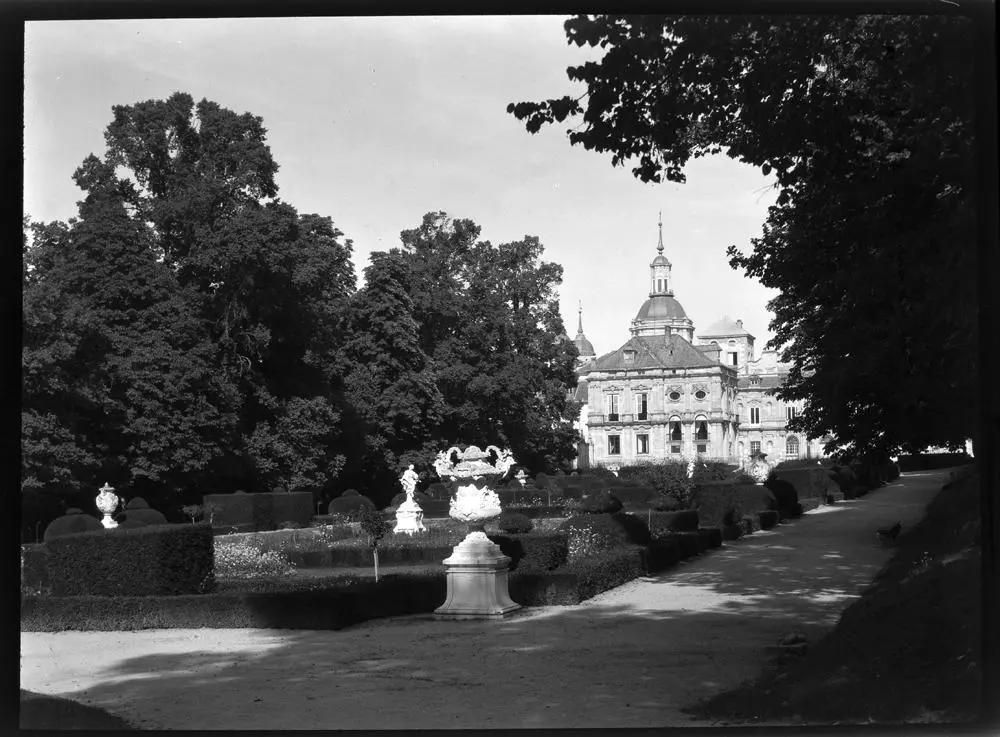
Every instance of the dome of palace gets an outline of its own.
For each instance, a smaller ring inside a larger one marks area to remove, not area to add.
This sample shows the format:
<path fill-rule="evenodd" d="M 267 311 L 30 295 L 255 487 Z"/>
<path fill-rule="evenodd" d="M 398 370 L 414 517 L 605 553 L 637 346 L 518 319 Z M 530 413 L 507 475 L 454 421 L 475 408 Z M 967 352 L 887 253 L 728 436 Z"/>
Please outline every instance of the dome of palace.
<path fill-rule="evenodd" d="M 677 300 L 671 296 L 659 294 L 651 297 L 644 302 L 636 316 L 636 321 L 647 321 L 665 319 L 686 319 L 686 314 L 683 308 Z"/>

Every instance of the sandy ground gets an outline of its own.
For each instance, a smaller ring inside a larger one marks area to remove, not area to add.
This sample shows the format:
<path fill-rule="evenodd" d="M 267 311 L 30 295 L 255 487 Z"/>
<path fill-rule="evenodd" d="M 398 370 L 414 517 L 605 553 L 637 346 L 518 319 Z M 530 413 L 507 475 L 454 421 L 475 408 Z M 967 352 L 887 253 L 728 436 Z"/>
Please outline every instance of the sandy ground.
<path fill-rule="evenodd" d="M 21 687 L 102 707 L 143 729 L 389 729 L 703 726 L 680 709 L 756 676 L 783 634 L 801 630 L 813 643 L 835 625 L 840 614 L 888 560 L 892 551 L 877 544 L 875 528 L 902 520 L 904 533 L 922 517 L 925 506 L 948 477 L 947 471 L 913 473 L 860 499 L 814 510 L 798 520 L 731 543 L 655 577 L 633 581 L 577 606 L 527 609 L 498 622 L 438 621 L 428 614 L 368 622 L 342 631 L 266 630 L 158 630 L 134 632 L 21 633 Z"/>

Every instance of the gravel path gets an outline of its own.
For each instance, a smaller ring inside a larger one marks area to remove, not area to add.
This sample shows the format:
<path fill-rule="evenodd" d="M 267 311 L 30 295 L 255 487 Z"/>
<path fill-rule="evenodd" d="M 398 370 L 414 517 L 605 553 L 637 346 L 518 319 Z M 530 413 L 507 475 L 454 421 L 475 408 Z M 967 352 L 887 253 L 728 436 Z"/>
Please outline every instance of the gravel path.
<path fill-rule="evenodd" d="M 892 552 L 876 543 L 875 528 L 902 520 L 904 533 L 921 518 L 925 507 L 946 479 L 948 471 L 913 473 L 860 499 L 820 508 L 791 523 L 736 541 L 655 577 L 633 581 L 577 606 L 528 609 L 499 622 L 446 622 L 419 615 L 370 622 L 342 631 L 264 630 L 160 630 L 133 632 L 21 633 L 21 687 L 100 706 L 144 729 L 389 729 L 701 726 L 680 709 L 755 676 L 779 637 L 794 629 L 816 642 L 887 561 Z"/>

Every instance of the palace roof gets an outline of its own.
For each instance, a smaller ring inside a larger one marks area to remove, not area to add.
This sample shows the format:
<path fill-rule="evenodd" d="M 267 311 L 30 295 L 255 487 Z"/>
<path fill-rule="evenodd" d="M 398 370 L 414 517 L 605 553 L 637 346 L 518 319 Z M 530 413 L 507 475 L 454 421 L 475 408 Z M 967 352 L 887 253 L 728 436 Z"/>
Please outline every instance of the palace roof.
<path fill-rule="evenodd" d="M 587 365 L 588 371 L 605 371 L 666 368 L 666 369 L 712 368 L 720 366 L 719 362 L 712 360 L 678 334 L 674 333 L 670 335 L 638 336 L 632 338 L 617 350 L 603 355 Z M 627 351 L 635 351 L 633 359 L 627 363 L 625 355 Z"/>

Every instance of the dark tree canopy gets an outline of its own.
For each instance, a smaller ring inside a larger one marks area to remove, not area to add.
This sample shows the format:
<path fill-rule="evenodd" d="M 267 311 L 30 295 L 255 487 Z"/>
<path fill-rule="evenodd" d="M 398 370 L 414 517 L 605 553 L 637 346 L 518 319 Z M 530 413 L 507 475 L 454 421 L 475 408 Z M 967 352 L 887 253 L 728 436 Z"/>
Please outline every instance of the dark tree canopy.
<path fill-rule="evenodd" d="M 605 16 L 573 18 L 565 25 L 569 42 L 604 48 L 603 59 L 568 69 L 569 77 L 588 86 L 583 97 L 511 104 L 508 108 L 533 133 L 546 124 L 579 118 L 579 125 L 567 133 L 571 144 L 611 154 L 614 166 L 632 162 L 634 175 L 646 182 L 684 181 L 683 166 L 693 157 L 722 152 L 774 176 L 779 197 L 749 255 L 730 246 L 731 264 L 782 294 L 771 302 L 773 342 L 792 363 L 790 379 L 777 394 L 786 399 L 807 399 L 808 409 L 790 425 L 815 437 L 832 436 L 828 449 L 878 453 L 961 443 L 976 433 L 978 384 L 977 353 L 973 96 L 973 28 L 968 19 L 949 16 Z"/>

